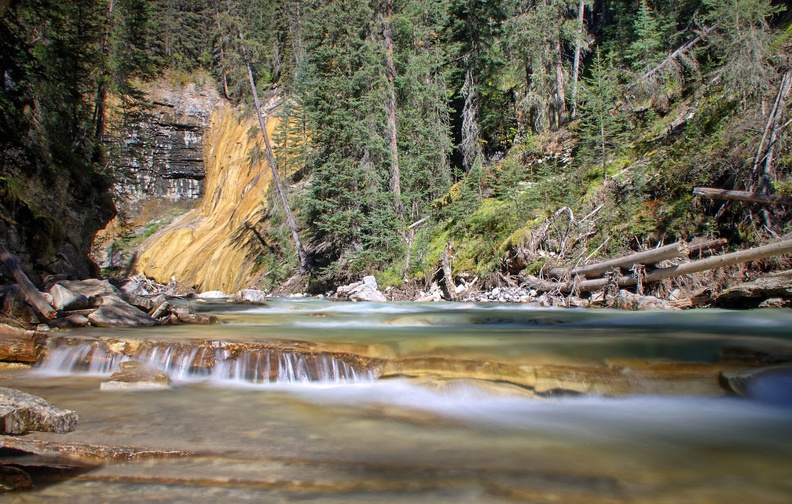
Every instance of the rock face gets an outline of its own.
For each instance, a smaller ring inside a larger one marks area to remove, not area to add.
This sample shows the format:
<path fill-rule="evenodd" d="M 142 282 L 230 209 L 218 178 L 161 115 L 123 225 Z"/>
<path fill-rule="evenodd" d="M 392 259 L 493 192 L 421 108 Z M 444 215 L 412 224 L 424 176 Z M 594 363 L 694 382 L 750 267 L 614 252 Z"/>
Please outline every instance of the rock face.
<path fill-rule="evenodd" d="M 58 409 L 41 398 L 12 389 L 0 388 L 0 429 L 2 434 L 23 434 L 30 431 L 38 431 L 62 433 L 74 431 L 79 417 L 74 411 Z"/>
<path fill-rule="evenodd" d="M 205 172 L 203 158 L 203 135 L 209 124 L 209 118 L 221 99 L 208 79 L 204 84 L 189 83 L 183 86 L 174 86 L 162 81 L 152 84 L 146 91 L 152 107 L 143 119 L 115 140 L 122 154 L 118 171 L 129 175 L 116 187 L 124 197 L 121 206 L 125 208 L 147 198 L 166 198 L 174 200 L 197 199 L 203 195 Z"/>
<path fill-rule="evenodd" d="M 38 361 L 40 356 L 40 350 L 31 333 L 26 331 L 21 331 L 0 325 L 0 361 L 11 362 L 34 363 Z"/>

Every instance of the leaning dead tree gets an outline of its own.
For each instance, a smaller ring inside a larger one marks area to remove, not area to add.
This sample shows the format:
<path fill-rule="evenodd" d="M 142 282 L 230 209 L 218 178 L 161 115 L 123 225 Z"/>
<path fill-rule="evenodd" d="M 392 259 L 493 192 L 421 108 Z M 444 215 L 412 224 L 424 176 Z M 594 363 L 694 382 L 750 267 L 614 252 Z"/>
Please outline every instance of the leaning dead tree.
<path fill-rule="evenodd" d="M 301 269 L 304 273 L 310 270 L 309 259 L 300 239 L 295 219 L 294 219 L 279 172 L 267 130 L 265 121 L 263 117 L 261 104 L 259 99 L 250 61 L 245 46 L 245 40 L 241 30 L 238 33 L 241 44 L 241 49 L 247 71 L 250 86 L 254 101 L 256 112 L 262 135 L 264 140 L 266 157 L 271 170 L 273 181 L 275 184 L 285 215 L 287 223 L 291 231 L 299 259 Z"/>
<path fill-rule="evenodd" d="M 792 253 L 792 240 L 785 240 L 779 242 L 742 251 L 734 252 L 693 261 L 669 267 L 640 272 L 641 268 L 635 268 L 636 273 L 632 275 L 622 275 L 593 279 L 583 279 L 579 276 L 571 280 L 555 282 L 529 276 L 528 286 L 542 291 L 552 291 L 565 293 L 598 291 L 614 284 L 620 287 L 626 287 L 644 283 L 654 282 L 689 274 L 697 273 L 728 266 L 780 255 Z"/>
<path fill-rule="evenodd" d="M 32 283 L 27 276 L 21 269 L 4 245 L 0 244 L 0 259 L 4 264 L 24 293 L 31 304 L 40 315 L 46 319 L 53 319 L 57 317 L 56 311 Z"/>

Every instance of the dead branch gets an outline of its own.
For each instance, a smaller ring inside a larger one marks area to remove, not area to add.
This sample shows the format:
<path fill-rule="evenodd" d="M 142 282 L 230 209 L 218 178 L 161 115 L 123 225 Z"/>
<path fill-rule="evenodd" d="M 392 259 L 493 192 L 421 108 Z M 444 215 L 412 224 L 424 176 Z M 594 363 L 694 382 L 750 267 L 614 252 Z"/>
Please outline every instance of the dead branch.
<path fill-rule="evenodd" d="M 788 197 L 769 194 L 765 194 L 761 192 L 753 192 L 703 187 L 697 187 L 693 189 L 693 194 L 716 200 L 720 200 L 739 201 L 752 203 L 778 205 L 788 205 L 792 204 L 792 197 Z"/>

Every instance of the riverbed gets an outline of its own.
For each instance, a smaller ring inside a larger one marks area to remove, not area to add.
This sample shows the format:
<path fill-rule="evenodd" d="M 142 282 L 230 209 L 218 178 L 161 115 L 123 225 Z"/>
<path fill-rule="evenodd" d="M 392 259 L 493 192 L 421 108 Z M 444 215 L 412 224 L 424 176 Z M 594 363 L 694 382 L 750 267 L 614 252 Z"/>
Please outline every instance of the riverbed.
<path fill-rule="evenodd" d="M 227 342 L 279 345 L 290 349 L 265 365 L 259 349 L 256 372 L 216 366 L 210 370 L 178 364 L 174 357 L 161 367 L 174 379 L 170 390 L 100 391 L 117 364 L 91 368 L 63 358 L 30 370 L 3 371 L 3 385 L 39 395 L 59 407 L 79 412 L 78 430 L 68 434 L 30 434 L 36 439 L 189 451 L 190 457 L 98 465 L 38 484 L 34 491 L 4 496 L 10 502 L 78 501 L 83 502 L 295 502 L 612 502 L 785 503 L 792 501 L 792 381 L 784 373 L 755 387 L 750 398 L 732 397 L 714 385 L 691 393 L 643 386 L 642 393 L 581 393 L 561 388 L 542 393 L 512 377 L 483 376 L 480 369 L 616 369 L 623 373 L 648 365 L 719 366 L 730 359 L 732 369 L 752 359 L 792 355 L 792 312 L 788 310 L 655 312 L 642 313 L 539 308 L 516 305 L 448 303 L 335 303 L 322 300 L 273 299 L 266 307 L 192 302 L 193 308 L 219 316 L 222 325 L 72 330 L 67 337 L 103 341 L 155 340 L 166 345 L 221 347 Z M 140 350 L 152 366 L 166 362 Z M 406 370 L 404 362 L 421 362 L 423 368 Z M 241 360 L 229 350 L 226 358 Z"/>

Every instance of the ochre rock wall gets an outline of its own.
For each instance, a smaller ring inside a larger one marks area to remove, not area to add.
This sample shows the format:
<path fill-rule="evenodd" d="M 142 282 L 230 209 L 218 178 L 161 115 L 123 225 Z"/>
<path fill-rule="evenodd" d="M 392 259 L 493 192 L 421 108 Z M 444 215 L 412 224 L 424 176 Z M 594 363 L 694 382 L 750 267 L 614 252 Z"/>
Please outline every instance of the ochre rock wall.
<path fill-rule="evenodd" d="M 168 283 L 174 276 L 183 287 L 191 287 L 201 291 L 218 290 L 231 293 L 249 285 L 254 272 L 256 256 L 266 252 L 251 229 L 259 226 L 268 209 L 266 193 L 271 177 L 270 169 L 263 154 L 264 145 L 255 117 L 241 118 L 230 106 L 224 105 L 215 110 L 204 138 L 204 151 L 206 170 L 204 198 L 200 207 L 190 211 L 145 242 L 135 266 L 136 271 L 162 283 Z M 277 118 L 270 118 L 266 125 L 271 136 L 278 122 Z M 251 156 L 251 152 L 262 152 L 262 156 Z"/>

